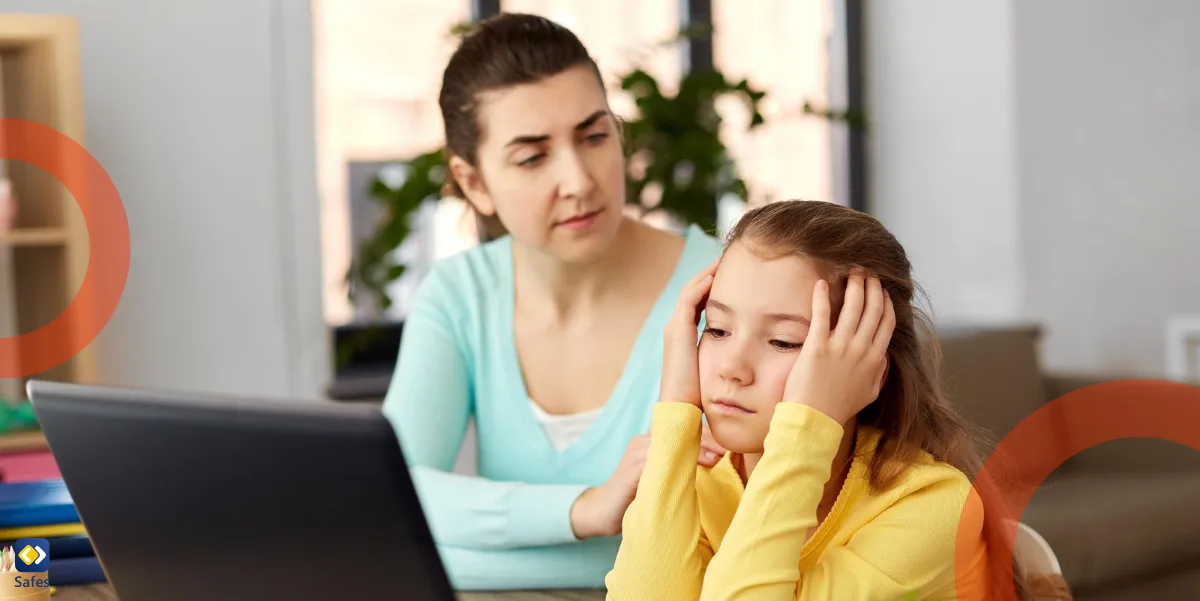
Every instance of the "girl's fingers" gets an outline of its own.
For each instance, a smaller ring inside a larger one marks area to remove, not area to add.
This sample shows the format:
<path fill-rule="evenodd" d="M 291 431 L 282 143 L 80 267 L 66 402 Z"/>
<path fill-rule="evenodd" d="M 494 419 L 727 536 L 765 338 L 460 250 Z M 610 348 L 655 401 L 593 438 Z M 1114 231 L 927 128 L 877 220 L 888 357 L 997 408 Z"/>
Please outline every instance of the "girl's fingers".
<path fill-rule="evenodd" d="M 677 310 L 682 318 L 686 317 L 688 321 L 694 322 L 693 325 L 698 325 L 700 313 L 703 309 L 702 305 L 706 302 L 720 258 L 695 275 L 682 289 Z"/>
<path fill-rule="evenodd" d="M 711 287 L 712 280 L 720 260 L 718 260 L 696 274 L 683 288 L 681 292 L 680 302 L 680 306 L 694 307 L 708 291 Z"/>
<path fill-rule="evenodd" d="M 721 258 L 718 258 L 696 274 L 690 281 L 688 285 L 695 285 L 710 277 L 715 276 L 715 273 L 720 263 Z"/>
<path fill-rule="evenodd" d="M 866 279 L 865 285 L 866 291 L 866 298 L 862 316 L 855 338 L 861 343 L 862 348 L 870 347 L 879 328 L 885 311 L 884 306 L 884 294 L 880 280 L 874 276 Z"/>
<path fill-rule="evenodd" d="M 849 342 L 857 331 L 862 315 L 864 304 L 864 274 L 860 268 L 856 267 L 851 270 L 847 282 L 843 305 L 839 316 L 837 328 L 832 336 L 844 342 Z"/>
<path fill-rule="evenodd" d="M 824 280 L 819 280 L 814 287 L 812 307 L 812 317 L 806 343 L 821 342 L 828 340 L 830 328 L 830 314 L 831 314 L 828 283 Z"/>
<path fill-rule="evenodd" d="M 883 304 L 884 310 L 879 326 L 874 335 L 872 342 L 872 348 L 877 356 L 885 356 L 896 324 L 895 306 L 888 293 L 884 290 L 883 295 Z"/>

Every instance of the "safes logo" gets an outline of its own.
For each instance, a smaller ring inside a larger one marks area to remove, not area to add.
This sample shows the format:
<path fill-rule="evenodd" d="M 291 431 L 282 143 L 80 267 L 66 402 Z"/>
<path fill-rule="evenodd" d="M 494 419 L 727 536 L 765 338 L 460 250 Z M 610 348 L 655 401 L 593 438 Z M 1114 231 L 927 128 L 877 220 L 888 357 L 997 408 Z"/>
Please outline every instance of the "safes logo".
<path fill-rule="evenodd" d="M 13 547 L 16 552 L 15 566 L 19 572 L 31 572 L 38 573 L 47 572 L 49 563 L 49 544 L 46 539 L 38 538 L 19 539 Z"/>

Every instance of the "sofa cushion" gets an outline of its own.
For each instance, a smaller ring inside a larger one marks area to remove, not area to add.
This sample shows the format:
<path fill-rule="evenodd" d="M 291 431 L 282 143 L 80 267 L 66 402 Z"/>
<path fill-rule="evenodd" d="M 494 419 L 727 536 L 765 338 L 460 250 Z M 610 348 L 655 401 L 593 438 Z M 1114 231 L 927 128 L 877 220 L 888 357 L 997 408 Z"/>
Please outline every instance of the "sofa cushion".
<path fill-rule="evenodd" d="M 943 353 L 942 380 L 949 399 L 966 417 L 999 439 L 1045 402 L 1046 394 L 1038 353 L 1039 330 L 1035 326 L 1015 327 L 965 330 L 944 330 L 938 333 Z"/>
<path fill-rule="evenodd" d="M 1058 558 L 1064 575 L 1074 589 L 1093 589 L 1200 561 L 1200 521 L 1191 518 L 1196 507 L 1200 506 L 1200 474 L 1103 474 L 1069 473 L 1042 487 L 1036 493 L 1021 519 L 1044 537 Z"/>
<path fill-rule="evenodd" d="M 1041 332 L 1035 325 L 965 330 L 942 330 L 939 334 L 943 351 L 941 379 L 950 402 L 974 424 L 982 428 L 992 440 L 982 441 L 981 452 L 992 456 L 991 444 L 998 443 L 1016 426 L 1043 406 L 1047 397 L 1045 378 L 1040 369 L 1038 347 Z M 1009 444 L 1007 450 L 1023 450 L 1025 457 L 1008 461 L 998 458 L 994 463 L 1017 473 L 995 474 L 998 478 L 1040 484 L 1040 474 L 1055 473 L 1060 459 L 1069 455 L 1067 430 L 1060 415 L 1054 415 L 1026 425 L 1020 442 Z M 1038 445 L 1037 449 L 1028 448 L 1030 443 Z"/>

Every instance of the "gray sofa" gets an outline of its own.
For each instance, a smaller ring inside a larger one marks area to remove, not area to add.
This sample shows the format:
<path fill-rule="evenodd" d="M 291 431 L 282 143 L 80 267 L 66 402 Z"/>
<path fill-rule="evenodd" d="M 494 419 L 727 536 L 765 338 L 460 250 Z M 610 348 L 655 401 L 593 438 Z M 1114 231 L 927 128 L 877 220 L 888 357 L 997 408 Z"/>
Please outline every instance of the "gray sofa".
<path fill-rule="evenodd" d="M 1099 445 L 1072 457 L 1039 488 L 1021 519 L 1042 534 L 1056 554 L 1075 598 L 1081 601 L 1148 599 L 1159 601 L 1200 599 L 1200 474 L 1200 454 L 1178 444 L 1152 439 L 1125 439 Z M 1044 371 L 1039 358 L 1040 329 L 1034 325 L 1000 328 L 943 330 L 939 335 L 943 350 L 943 376 L 951 401 L 998 440 L 1043 403 L 1086 385 L 1129 376 L 1122 374 L 1057 374 Z M 1043 433 L 1049 444 L 1063 444 L 1080 425 L 1060 422 Z"/>

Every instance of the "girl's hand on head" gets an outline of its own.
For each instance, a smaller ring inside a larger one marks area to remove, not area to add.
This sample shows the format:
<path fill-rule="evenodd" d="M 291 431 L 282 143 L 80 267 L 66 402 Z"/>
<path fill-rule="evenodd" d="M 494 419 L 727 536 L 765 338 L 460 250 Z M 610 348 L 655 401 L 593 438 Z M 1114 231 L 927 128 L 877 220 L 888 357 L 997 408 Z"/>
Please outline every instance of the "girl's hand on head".
<path fill-rule="evenodd" d="M 663 367 L 660 389 L 660 400 L 666 402 L 683 402 L 701 406 L 698 366 L 697 329 L 720 260 L 718 259 L 688 282 L 682 290 L 674 312 L 664 330 L 664 344 Z"/>
<path fill-rule="evenodd" d="M 818 282 L 814 290 L 811 326 L 800 353 L 786 383 L 783 400 L 813 407 L 841 423 L 845 423 L 877 398 L 882 386 L 887 367 L 887 351 L 897 318 L 890 297 L 883 289 L 878 278 L 866 278 L 857 267 L 849 277 L 845 298 L 836 329 L 830 330 L 831 309 L 828 286 L 824 280 Z"/>

